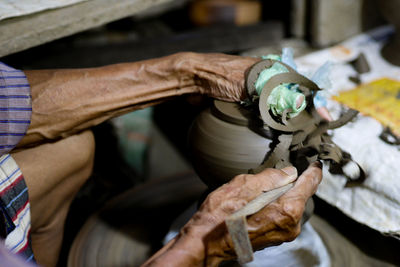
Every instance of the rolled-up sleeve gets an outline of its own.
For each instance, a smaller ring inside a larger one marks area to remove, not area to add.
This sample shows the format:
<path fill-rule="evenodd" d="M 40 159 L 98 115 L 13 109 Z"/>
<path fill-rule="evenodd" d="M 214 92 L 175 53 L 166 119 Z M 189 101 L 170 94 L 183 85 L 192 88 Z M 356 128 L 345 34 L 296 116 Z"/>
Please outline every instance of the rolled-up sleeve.
<path fill-rule="evenodd" d="M 25 135 L 30 123 L 32 110 L 30 88 L 28 81 L 23 71 L 15 69 L 0 62 L 0 156 L 12 150 Z"/>

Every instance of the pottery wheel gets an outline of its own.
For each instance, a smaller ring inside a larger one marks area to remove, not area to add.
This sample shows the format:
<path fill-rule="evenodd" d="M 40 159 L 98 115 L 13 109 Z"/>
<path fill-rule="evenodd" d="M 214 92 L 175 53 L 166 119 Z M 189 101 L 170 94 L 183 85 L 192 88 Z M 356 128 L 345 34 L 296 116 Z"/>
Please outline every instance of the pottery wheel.
<path fill-rule="evenodd" d="M 195 202 L 207 188 L 193 172 L 172 177 L 151 181 L 133 188 L 111 200 L 101 211 L 90 217 L 76 237 L 71 247 L 68 259 L 68 267 L 82 267 L 93 266 L 106 267 L 139 266 L 151 255 L 160 248 L 162 239 L 169 228 L 172 221 L 185 209 L 191 204 Z"/>

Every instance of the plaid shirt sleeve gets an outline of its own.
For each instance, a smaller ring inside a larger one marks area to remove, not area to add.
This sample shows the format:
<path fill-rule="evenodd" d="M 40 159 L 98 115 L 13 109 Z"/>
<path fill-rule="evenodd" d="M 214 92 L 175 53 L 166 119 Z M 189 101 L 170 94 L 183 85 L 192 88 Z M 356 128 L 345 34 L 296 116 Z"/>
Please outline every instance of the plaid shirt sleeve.
<path fill-rule="evenodd" d="M 12 150 L 24 136 L 29 126 L 32 111 L 30 89 L 27 79 L 23 71 L 14 69 L 0 62 L 0 156 L 5 154 Z"/>
<path fill-rule="evenodd" d="M 29 126 L 32 111 L 30 89 L 26 76 L 22 71 L 14 69 L 0 62 L 0 216 L 0 231 L 1 235 L 5 240 L 6 247 L 15 253 L 23 255 L 28 262 L 34 260 L 30 242 L 30 208 L 28 192 L 23 176 L 17 164 L 8 153 L 13 149 L 24 136 Z"/>

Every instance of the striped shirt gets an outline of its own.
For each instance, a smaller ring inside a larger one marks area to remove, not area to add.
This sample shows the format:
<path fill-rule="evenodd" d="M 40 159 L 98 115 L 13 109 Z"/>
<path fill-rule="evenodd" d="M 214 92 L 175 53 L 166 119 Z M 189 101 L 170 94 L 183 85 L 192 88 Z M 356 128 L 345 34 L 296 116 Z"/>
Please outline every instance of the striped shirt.
<path fill-rule="evenodd" d="M 2 225 L 6 227 L 3 231 L 6 235 L 5 244 L 7 248 L 16 253 L 23 255 L 28 261 L 33 260 L 33 255 L 30 242 L 30 208 L 28 190 L 21 172 L 17 164 L 8 153 L 11 151 L 24 136 L 29 126 L 32 109 L 31 104 L 30 88 L 26 76 L 22 71 L 14 69 L 0 62 L 0 211 L 1 215 L 0 219 L 4 220 Z"/>
<path fill-rule="evenodd" d="M 7 153 L 18 144 L 25 134 L 30 123 L 30 119 L 32 110 L 31 104 L 30 87 L 26 77 L 22 71 L 14 69 L 0 62 L 0 155 Z"/>

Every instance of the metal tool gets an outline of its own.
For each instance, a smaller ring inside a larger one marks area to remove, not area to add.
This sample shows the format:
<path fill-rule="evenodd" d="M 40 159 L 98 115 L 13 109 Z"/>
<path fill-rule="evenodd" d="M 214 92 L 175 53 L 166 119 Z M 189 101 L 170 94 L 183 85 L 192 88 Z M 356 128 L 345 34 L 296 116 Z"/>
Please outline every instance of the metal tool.
<path fill-rule="evenodd" d="M 284 186 L 265 192 L 260 195 L 236 212 L 228 217 L 225 221 L 228 231 L 232 239 L 235 251 L 237 255 L 239 263 L 242 264 L 249 262 L 253 260 L 253 251 L 247 230 L 247 222 L 246 217 L 256 213 L 266 206 L 270 203 L 274 201 L 289 190 L 294 186 L 294 181 Z"/>

